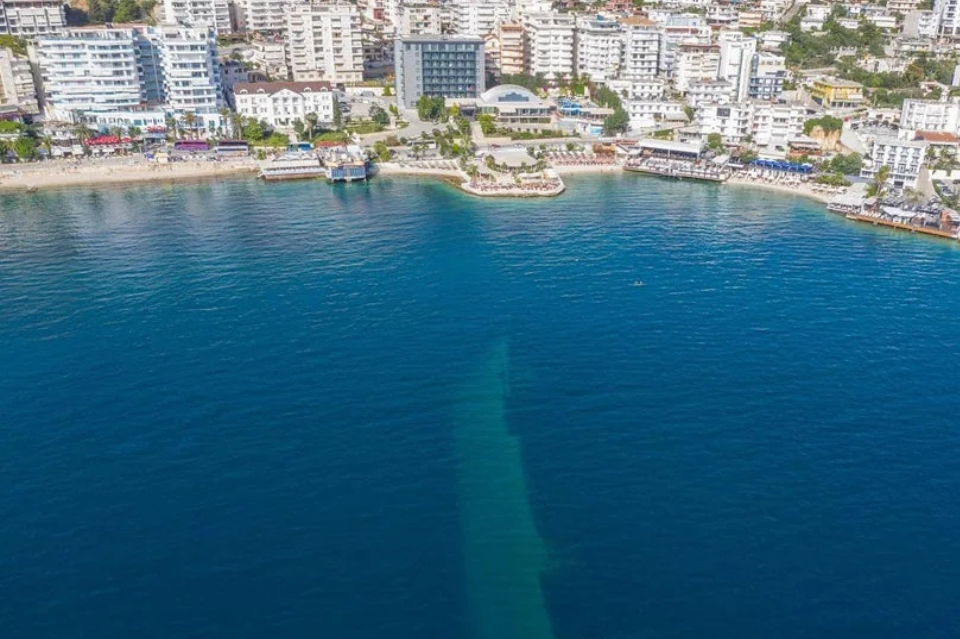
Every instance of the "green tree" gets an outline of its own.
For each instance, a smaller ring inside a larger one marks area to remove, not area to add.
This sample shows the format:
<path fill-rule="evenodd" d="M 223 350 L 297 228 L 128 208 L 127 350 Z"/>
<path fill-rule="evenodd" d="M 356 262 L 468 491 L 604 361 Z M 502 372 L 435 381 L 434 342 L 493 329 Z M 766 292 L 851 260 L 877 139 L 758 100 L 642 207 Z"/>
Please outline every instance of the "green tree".
<path fill-rule="evenodd" d="M 379 141 L 374 144 L 373 150 L 377 157 L 380 162 L 387 162 L 391 157 L 391 152 L 387 145 L 384 141 Z"/>
<path fill-rule="evenodd" d="M 22 56 L 27 55 L 27 41 L 23 38 L 7 35 L 0 35 L 0 47 L 11 49 L 14 54 Z"/>
<path fill-rule="evenodd" d="M 197 119 L 196 115 L 190 111 L 186 111 L 183 116 L 183 122 L 186 128 L 190 130 L 192 137 L 196 138 L 198 137 L 198 133 L 196 129 Z"/>
<path fill-rule="evenodd" d="M 885 185 L 891 173 L 891 167 L 887 165 L 882 165 L 876 172 L 873 182 L 867 185 L 866 194 L 869 197 L 875 197 L 878 205 L 885 192 Z"/>
<path fill-rule="evenodd" d="M 298 140 L 302 140 L 304 137 L 305 129 L 305 125 L 303 121 L 298 119 L 292 123 L 292 127 L 296 135 Z"/>
<path fill-rule="evenodd" d="M 306 123 L 307 127 L 307 138 L 313 138 L 316 133 L 318 121 L 318 115 L 312 112 L 305 114 L 304 119 Z"/>
<path fill-rule="evenodd" d="M 722 137 L 719 133 L 710 133 L 707 137 L 707 148 L 710 150 L 721 151 L 725 148 Z"/>
<path fill-rule="evenodd" d="M 370 119 L 381 127 L 386 127 L 390 122 L 390 116 L 384 109 L 378 106 L 373 106 L 370 110 Z"/>
<path fill-rule="evenodd" d="M 37 155 L 37 145 L 35 140 L 27 136 L 19 136 L 14 142 L 12 148 L 19 159 L 24 160 L 34 159 Z"/>
<path fill-rule="evenodd" d="M 341 107 L 338 99 L 335 99 L 333 105 L 333 127 L 338 130 L 343 127 L 343 116 Z"/>
<path fill-rule="evenodd" d="M 385 85 L 383 89 L 383 91 L 382 95 L 385 97 L 389 97 L 393 96 L 394 92 L 393 91 L 393 87 L 390 85 Z"/>
<path fill-rule="evenodd" d="M 265 128 L 260 121 L 254 118 L 244 118 L 241 127 L 241 138 L 250 142 L 261 142 L 265 137 Z"/>
<path fill-rule="evenodd" d="M 113 21 L 120 23 L 132 22 L 143 18 L 143 13 L 139 4 L 134 0 L 119 0 L 116 5 L 113 15 Z"/>
<path fill-rule="evenodd" d="M 629 116 L 623 108 L 619 106 L 615 108 L 614 113 L 605 118 L 603 126 L 604 135 L 613 135 L 624 132 L 629 125 Z"/>

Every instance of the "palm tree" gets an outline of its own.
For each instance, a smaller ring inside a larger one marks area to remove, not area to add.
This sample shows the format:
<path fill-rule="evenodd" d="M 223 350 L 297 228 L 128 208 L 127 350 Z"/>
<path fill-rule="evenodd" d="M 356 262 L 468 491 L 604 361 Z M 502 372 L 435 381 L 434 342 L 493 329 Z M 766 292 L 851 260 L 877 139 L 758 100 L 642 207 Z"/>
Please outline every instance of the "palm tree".
<path fill-rule="evenodd" d="M 304 118 L 309 128 L 309 137 L 313 138 L 317 129 L 318 117 L 319 116 L 315 113 L 312 112 L 305 114 Z"/>
<path fill-rule="evenodd" d="M 297 136 L 298 141 L 302 141 L 304 136 L 305 129 L 305 125 L 303 121 L 299 119 L 297 119 L 292 123 L 292 127 Z"/>
<path fill-rule="evenodd" d="M 195 127 L 197 120 L 196 115 L 192 112 L 188 111 L 183 114 L 183 121 L 187 128 L 191 130 L 192 135 L 195 139 L 198 137 L 197 132 Z"/>
<path fill-rule="evenodd" d="M 93 136 L 93 131 L 84 123 L 80 123 L 73 127 L 73 135 L 82 145 Z"/>
<path fill-rule="evenodd" d="M 875 177 L 873 182 L 867 186 L 866 193 L 867 196 L 876 198 L 876 204 L 878 207 L 885 190 L 885 184 L 889 177 L 891 172 L 890 166 L 886 165 L 882 165 L 876 172 Z"/>

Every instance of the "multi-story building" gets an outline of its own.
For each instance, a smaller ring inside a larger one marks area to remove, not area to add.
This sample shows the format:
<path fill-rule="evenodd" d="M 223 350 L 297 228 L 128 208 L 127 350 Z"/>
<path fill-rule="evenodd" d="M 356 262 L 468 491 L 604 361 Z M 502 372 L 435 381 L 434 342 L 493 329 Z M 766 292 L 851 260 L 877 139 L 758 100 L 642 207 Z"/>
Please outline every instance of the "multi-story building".
<path fill-rule="evenodd" d="M 246 54 L 246 58 L 269 77 L 279 80 L 285 80 L 289 78 L 289 70 L 286 59 L 285 47 L 283 43 L 272 41 L 254 41 Z"/>
<path fill-rule="evenodd" d="M 857 107 L 864 103 L 863 85 L 855 82 L 829 77 L 821 77 L 814 80 L 811 89 L 811 97 L 825 108 L 836 108 L 840 109 Z"/>
<path fill-rule="evenodd" d="M 934 0 L 933 10 L 937 17 L 937 21 L 939 26 L 939 35 L 946 37 L 957 37 L 960 33 L 960 0 Z"/>
<path fill-rule="evenodd" d="M 589 18 L 581 18 L 577 21 L 576 44 L 576 58 L 575 71 L 582 76 L 589 76 L 592 80 L 602 83 L 618 77 L 622 60 L 623 39 L 620 30 L 620 24 L 614 20 L 609 20 L 599 16 L 593 16 Z"/>
<path fill-rule="evenodd" d="M 759 34 L 761 49 L 768 51 L 779 51 L 786 44 L 790 42 L 790 35 L 787 31 L 766 31 Z"/>
<path fill-rule="evenodd" d="M 720 53 L 720 46 L 713 44 L 684 44 L 679 47 L 676 56 L 676 68 L 674 72 L 674 83 L 676 90 L 683 94 L 687 92 L 692 83 L 708 81 L 716 79 L 719 67 Z"/>
<path fill-rule="evenodd" d="M 901 130 L 947 132 L 957 134 L 960 130 L 960 104 L 957 100 L 943 101 L 908 99 L 903 102 L 901 113 L 900 124 Z"/>
<path fill-rule="evenodd" d="M 710 80 L 690 83 L 687 93 L 687 100 L 690 106 L 694 108 L 698 108 L 705 105 L 722 105 L 729 104 L 731 100 L 731 96 L 733 92 L 731 83 L 725 80 Z"/>
<path fill-rule="evenodd" d="M 925 164 L 927 141 L 900 139 L 894 136 L 877 136 L 870 145 L 869 158 L 861 171 L 861 177 L 874 178 L 881 167 L 886 166 L 890 167 L 889 182 L 898 187 L 916 188 L 920 172 Z"/>
<path fill-rule="evenodd" d="M 765 20 L 763 12 L 758 10 L 741 9 L 738 13 L 737 25 L 739 29 L 756 29 L 760 27 Z"/>
<path fill-rule="evenodd" d="M 806 115 L 806 108 L 801 105 L 780 104 L 765 102 L 753 102 L 752 107 L 751 134 L 755 144 L 761 147 L 772 145 L 779 145 L 786 149 L 788 141 L 798 138 L 803 132 L 803 126 Z"/>
<path fill-rule="evenodd" d="M 701 16 L 694 14 L 685 14 L 667 13 L 662 20 L 658 22 L 661 32 L 661 39 L 659 69 L 660 74 L 670 76 L 674 74 L 676 66 L 676 57 L 679 47 L 684 44 L 710 44 L 712 31 Z"/>
<path fill-rule="evenodd" d="M 501 74 L 521 74 L 525 72 L 525 32 L 522 24 L 514 22 L 500 22 L 497 26 L 494 33 L 497 38 L 499 47 L 499 58 L 498 63 Z"/>
<path fill-rule="evenodd" d="M 290 5 L 286 13 L 286 32 L 287 64 L 295 81 L 326 81 L 332 83 L 353 83 L 362 81 L 364 65 L 363 41 L 360 14 L 355 5 L 340 3 L 331 4 L 316 0 L 305 3 Z"/>
<path fill-rule="evenodd" d="M 305 121 L 306 114 L 315 114 L 319 123 L 329 125 L 334 122 L 335 104 L 338 99 L 337 94 L 328 83 L 312 82 L 273 82 L 269 83 L 240 83 L 234 86 L 234 96 L 237 114 L 266 122 L 273 127 L 290 129 L 295 121 Z"/>
<path fill-rule="evenodd" d="M 936 38 L 939 28 L 939 18 L 935 12 L 930 10 L 915 10 L 906 14 L 903 24 L 903 36 L 906 38 L 911 38 L 928 40 Z"/>
<path fill-rule="evenodd" d="M 166 105 L 175 116 L 189 112 L 201 119 L 198 128 L 209 129 L 219 117 L 218 111 L 224 105 L 215 35 L 212 29 L 193 29 L 175 26 L 159 27 L 91 27 L 66 30 L 63 35 L 39 39 L 35 56 L 44 82 L 46 113 L 56 119 L 76 121 L 87 113 L 135 109 L 150 105 Z"/>
<path fill-rule="evenodd" d="M 717 78 L 731 83 L 733 92 L 731 98 L 737 102 L 741 102 L 747 98 L 749 94 L 752 62 L 757 43 L 755 39 L 738 31 L 722 31 L 717 38 L 720 48 L 720 57 Z"/>
<path fill-rule="evenodd" d="M 421 96 L 452 98 L 477 98 L 485 89 L 484 41 L 478 37 L 419 36 L 407 38 L 398 38 L 395 42 L 395 73 L 397 98 L 401 108 L 414 108 Z"/>
<path fill-rule="evenodd" d="M 537 13 L 524 16 L 526 68 L 531 75 L 541 74 L 548 79 L 557 79 L 572 76 L 575 66 L 575 35 L 576 27 L 574 18 L 571 14 Z"/>
<path fill-rule="evenodd" d="M 891 12 L 905 15 L 917 9 L 921 3 L 921 0 L 888 0 L 885 7 Z"/>
<path fill-rule="evenodd" d="M 499 23 L 511 20 L 512 8 L 511 3 L 507 0 L 457 0 L 452 3 L 453 21 L 454 30 L 458 35 L 482 37 L 494 31 Z"/>
<path fill-rule="evenodd" d="M 22 115 L 34 115 L 39 114 L 39 104 L 33 76 L 28 59 L 16 56 L 9 48 L 0 48 L 0 107 L 14 108 Z"/>
<path fill-rule="evenodd" d="M 210 28 L 219 34 L 225 34 L 233 32 L 228 0 L 164 0 L 163 10 L 164 20 L 167 24 L 186 26 L 196 28 Z"/>
<path fill-rule="evenodd" d="M 621 77 L 625 79 L 636 80 L 658 76 L 659 70 L 660 43 L 661 37 L 660 30 L 654 22 L 645 18 L 633 16 L 623 19 L 621 23 L 624 43 Z"/>
<path fill-rule="evenodd" d="M 173 26 L 164 26 L 159 29 L 160 56 L 164 90 L 164 102 L 176 113 L 191 113 L 195 115 L 217 114 L 224 105 L 223 91 L 217 52 L 216 33 L 213 28 L 197 29 Z"/>
<path fill-rule="evenodd" d="M 398 23 L 396 27 L 396 33 L 404 37 L 423 35 L 440 35 L 442 31 L 440 6 L 434 3 L 422 1 L 418 2 L 407 2 L 398 7 Z"/>
<path fill-rule="evenodd" d="M 66 27 L 65 3 L 61 0 L 0 0 L 0 35 L 10 35 L 27 38 L 34 38 L 61 33 Z"/>
<path fill-rule="evenodd" d="M 285 9 L 293 0 L 239 0 L 236 4 L 239 25 L 242 31 L 260 33 L 283 32 L 285 25 Z"/>
<path fill-rule="evenodd" d="M 769 100 L 777 99 L 782 94 L 786 73 L 785 58 L 769 52 L 759 52 L 754 54 L 752 61 L 749 90 L 749 97 L 756 99 Z"/>
<path fill-rule="evenodd" d="M 741 104 L 728 104 L 724 105 L 708 104 L 697 109 L 695 120 L 701 138 L 705 141 L 710 134 L 719 134 L 726 144 L 741 144 L 751 133 L 751 127 L 753 114 L 752 107 L 748 102 Z"/>
<path fill-rule="evenodd" d="M 48 116 L 58 120 L 75 121 L 78 114 L 88 111 L 102 111 L 132 108 L 153 101 L 160 102 L 163 94 L 162 76 L 158 76 L 159 54 L 156 48 L 144 34 L 133 28 L 88 27 L 67 30 L 60 35 L 40 39 L 37 44 L 36 55 L 45 93 L 44 102 Z M 151 77 L 146 77 L 143 70 L 146 62 L 152 71 Z"/>

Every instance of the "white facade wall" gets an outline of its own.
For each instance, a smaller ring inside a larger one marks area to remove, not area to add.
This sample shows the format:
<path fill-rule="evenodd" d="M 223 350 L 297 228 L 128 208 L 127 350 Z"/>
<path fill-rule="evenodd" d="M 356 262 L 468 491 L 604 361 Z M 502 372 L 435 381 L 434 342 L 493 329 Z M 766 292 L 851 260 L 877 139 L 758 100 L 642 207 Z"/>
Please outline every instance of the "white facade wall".
<path fill-rule="evenodd" d="M 572 76 L 575 66 L 575 22 L 573 16 L 566 14 L 554 14 L 534 14 L 527 16 L 524 23 L 525 33 L 525 55 L 527 68 L 532 75 L 542 74 L 549 79 Z"/>
<path fill-rule="evenodd" d="M 752 116 L 752 109 L 750 104 L 739 104 L 717 105 L 713 104 L 700 107 L 695 115 L 701 138 L 705 141 L 708 135 L 720 134 L 726 144 L 740 144 L 751 134 Z"/>
<path fill-rule="evenodd" d="M 661 34 L 659 29 L 655 23 L 644 18 L 632 17 L 622 20 L 624 43 L 623 61 L 621 73 L 621 78 L 635 80 L 654 77 L 659 74 L 659 62 Z"/>
<path fill-rule="evenodd" d="M 913 130 L 945 132 L 956 134 L 960 131 L 960 103 L 953 101 L 948 102 L 927 100 L 908 99 L 903 102 L 900 121 L 900 128 L 904 130 Z"/>
<path fill-rule="evenodd" d="M 927 144 L 924 142 L 901 140 L 894 137 L 877 137 L 871 145 L 870 160 L 869 164 L 864 166 L 861 172 L 862 177 L 874 178 L 880 167 L 889 166 L 891 170 L 889 179 L 894 185 L 911 188 L 916 188 L 920 172 L 925 165 Z"/>
<path fill-rule="evenodd" d="M 294 0 L 240 0 L 237 4 L 242 30 L 249 32 L 282 32 L 285 27 L 285 10 Z"/>
<path fill-rule="evenodd" d="M 720 58 L 720 48 L 715 45 L 684 45 L 678 50 L 674 79 L 675 87 L 680 93 L 685 94 L 693 83 L 713 80 L 717 77 Z"/>
<path fill-rule="evenodd" d="M 689 105 L 695 108 L 707 105 L 723 105 L 731 103 L 732 86 L 729 82 L 716 80 L 712 81 L 693 82 L 689 85 L 687 93 L 687 101 Z"/>
<path fill-rule="evenodd" d="M 180 25 L 195 28 L 211 28 L 218 34 L 227 34 L 232 32 L 232 27 L 228 0 L 164 0 L 164 22 L 171 25 Z"/>
<path fill-rule="evenodd" d="M 460 35 L 481 37 L 494 31 L 499 23 L 510 21 L 513 13 L 511 3 L 507 0 L 456 0 L 452 5 L 454 28 L 456 34 Z"/>
<path fill-rule="evenodd" d="M 39 113 L 38 98 L 29 62 L 25 59 L 15 56 L 11 50 L 6 48 L 0 48 L 0 106 L 15 106 L 24 114 L 34 115 Z"/>
<path fill-rule="evenodd" d="M 766 146 L 775 141 L 786 141 L 796 138 L 802 134 L 806 111 L 802 105 L 794 105 L 763 103 L 752 103 L 751 135 L 757 145 Z"/>
<path fill-rule="evenodd" d="M 338 98 L 337 93 L 328 86 L 317 83 L 260 83 L 236 85 L 235 94 L 236 110 L 238 114 L 266 122 L 273 127 L 289 129 L 296 120 L 304 121 L 306 115 L 312 113 L 317 115 L 319 124 L 332 125 L 334 118 L 334 105 Z"/>
<path fill-rule="evenodd" d="M 217 114 L 224 105 L 223 90 L 220 72 L 215 31 L 211 29 L 196 29 L 167 26 L 160 29 L 159 46 L 166 104 L 176 112 L 199 114 Z"/>
<path fill-rule="evenodd" d="M 442 29 L 440 6 L 427 3 L 411 3 L 401 5 L 399 9 L 398 22 L 396 28 L 398 34 L 405 37 L 423 35 L 441 35 Z"/>
<path fill-rule="evenodd" d="M 318 81 L 354 83 L 362 81 L 364 57 L 360 16 L 356 6 L 348 4 L 325 4 L 320 1 L 289 6 L 286 16 L 286 33 L 287 61 L 294 81 Z"/>
<path fill-rule="evenodd" d="M 579 19 L 577 25 L 576 72 L 581 76 L 588 75 L 592 80 L 603 83 L 619 76 L 622 60 L 622 51 L 623 43 L 619 24 L 614 21 L 595 19 Z"/>
<path fill-rule="evenodd" d="M 65 6 L 63 0 L 0 0 L 0 35 L 10 35 L 27 38 L 33 38 L 58 34 L 64 31 L 66 27 Z"/>
<path fill-rule="evenodd" d="M 720 58 L 717 78 L 731 83 L 732 87 L 731 99 L 739 103 L 748 97 L 753 56 L 756 51 L 756 39 L 736 31 L 724 31 L 719 34 L 718 41 L 720 48 Z"/>

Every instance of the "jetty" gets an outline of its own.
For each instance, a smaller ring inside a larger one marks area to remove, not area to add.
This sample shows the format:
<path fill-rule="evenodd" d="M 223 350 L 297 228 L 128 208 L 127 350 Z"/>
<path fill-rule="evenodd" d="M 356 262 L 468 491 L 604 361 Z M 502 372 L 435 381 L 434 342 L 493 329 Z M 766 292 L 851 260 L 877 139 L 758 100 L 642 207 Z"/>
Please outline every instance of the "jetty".
<path fill-rule="evenodd" d="M 298 155 L 294 156 L 283 156 L 261 163 L 260 167 L 259 176 L 266 181 L 275 181 L 316 178 L 325 176 L 325 170 L 319 158 L 313 156 Z"/>
<path fill-rule="evenodd" d="M 651 158 L 629 160 L 623 167 L 623 171 L 644 173 L 674 179 L 684 179 L 720 183 L 727 181 L 731 175 L 730 171 L 721 167 L 705 163 L 700 163 L 683 160 L 666 160 Z"/>

